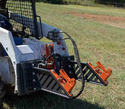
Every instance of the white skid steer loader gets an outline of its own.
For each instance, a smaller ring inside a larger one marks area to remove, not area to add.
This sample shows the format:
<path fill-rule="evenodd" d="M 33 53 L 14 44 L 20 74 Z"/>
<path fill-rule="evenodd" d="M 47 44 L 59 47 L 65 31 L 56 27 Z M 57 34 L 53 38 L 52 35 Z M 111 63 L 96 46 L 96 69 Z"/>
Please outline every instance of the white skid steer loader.
<path fill-rule="evenodd" d="M 110 75 L 112 71 L 110 69 L 106 69 L 100 62 L 97 62 L 97 66 L 95 67 L 89 62 L 85 63 L 81 62 L 79 56 L 78 50 L 74 40 L 67 33 L 62 31 L 59 29 L 43 23 L 41 23 L 41 17 L 36 15 L 35 0 L 0 0 L 0 14 L 6 17 L 9 22 L 11 23 L 13 27 L 21 31 L 15 35 L 13 32 L 1 26 L 0 29 L 0 55 L 1 53 L 0 60 L 0 105 L 2 105 L 7 89 L 12 90 L 13 94 L 18 94 L 19 96 L 35 92 L 36 91 L 41 90 L 45 91 L 64 97 L 68 99 L 73 99 L 79 96 L 83 92 L 85 82 L 89 82 L 102 85 L 107 86 L 108 82 L 107 79 Z M 66 39 L 70 39 L 74 47 L 75 57 L 74 55 L 70 56 L 65 42 Z M 82 85 L 80 90 L 77 95 L 72 94 L 72 90 L 76 84 L 76 81 L 81 81 Z M 51 43 L 43 43 L 42 40 L 43 36 L 52 41 Z M 67 34 L 67 38 L 63 38 L 63 34 Z M 39 21 L 36 20 L 39 18 Z"/>

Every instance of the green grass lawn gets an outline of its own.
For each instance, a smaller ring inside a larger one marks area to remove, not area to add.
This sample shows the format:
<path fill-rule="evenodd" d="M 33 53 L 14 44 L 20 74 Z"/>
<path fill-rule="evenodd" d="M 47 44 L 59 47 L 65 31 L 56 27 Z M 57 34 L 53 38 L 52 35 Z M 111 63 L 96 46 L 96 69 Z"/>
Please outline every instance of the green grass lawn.
<path fill-rule="evenodd" d="M 31 109 L 29 108 L 36 109 L 125 109 L 125 56 L 125 31 L 124 29 L 113 26 L 111 26 L 107 24 L 100 23 L 96 21 L 92 21 L 86 18 L 82 17 L 74 16 L 68 13 L 73 12 L 90 14 L 99 15 L 103 15 L 121 17 L 125 17 L 125 10 L 120 8 L 106 7 L 91 7 L 87 6 L 69 5 L 55 5 L 42 3 L 38 3 L 36 4 L 37 10 L 37 14 L 41 16 L 42 20 L 42 22 L 56 27 L 60 29 L 69 33 L 76 42 L 79 50 L 80 56 L 82 62 L 86 62 L 89 61 L 95 65 L 97 61 L 100 61 L 107 68 L 111 68 L 112 70 L 112 75 L 108 78 L 109 84 L 107 87 L 99 86 L 88 83 L 87 82 L 84 91 L 81 96 L 76 99 L 72 101 L 69 101 L 60 97 L 44 92 L 38 92 L 33 94 L 27 95 L 29 96 L 18 97 L 15 95 L 7 98 L 6 103 L 5 101 L 4 107 L 10 109 L 14 108 L 15 109 Z M 67 45 L 69 49 L 71 55 L 73 51 L 70 45 L 72 43 L 68 42 L 67 41 Z M 78 85 L 76 91 L 80 88 Z"/>

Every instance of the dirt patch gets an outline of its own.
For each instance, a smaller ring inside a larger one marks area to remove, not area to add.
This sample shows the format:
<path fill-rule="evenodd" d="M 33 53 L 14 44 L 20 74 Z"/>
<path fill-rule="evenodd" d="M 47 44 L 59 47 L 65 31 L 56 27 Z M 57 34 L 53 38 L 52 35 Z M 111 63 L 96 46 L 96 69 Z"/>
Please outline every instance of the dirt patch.
<path fill-rule="evenodd" d="M 100 22 L 101 23 L 106 24 L 117 27 L 125 29 L 125 17 L 117 17 L 113 16 L 99 15 L 86 14 L 82 13 L 70 12 L 70 14 L 75 16 L 82 17 L 88 19 L 92 21 Z"/>

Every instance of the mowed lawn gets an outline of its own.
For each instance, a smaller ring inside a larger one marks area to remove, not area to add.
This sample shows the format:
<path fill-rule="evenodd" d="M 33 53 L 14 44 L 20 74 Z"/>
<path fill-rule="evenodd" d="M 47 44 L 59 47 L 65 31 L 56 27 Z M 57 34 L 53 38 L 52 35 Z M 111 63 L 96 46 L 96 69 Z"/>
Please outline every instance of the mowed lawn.
<path fill-rule="evenodd" d="M 79 50 L 80 56 L 82 62 L 86 62 L 90 61 L 95 67 L 98 60 L 107 68 L 112 68 L 112 75 L 108 78 L 109 83 L 107 87 L 95 85 L 90 83 L 86 83 L 84 91 L 81 96 L 74 100 L 70 101 L 55 95 L 49 93 L 43 92 L 39 92 L 31 94 L 27 96 L 17 97 L 16 95 L 7 97 L 7 98 L 4 104 L 4 109 L 13 109 L 11 108 L 18 109 L 125 109 L 125 27 L 125 13 L 125 9 L 109 7 L 104 6 L 96 7 L 83 6 L 73 5 L 56 5 L 41 3 L 37 3 L 36 6 L 37 10 L 37 14 L 41 16 L 42 22 L 56 27 L 70 34 L 75 41 Z M 70 41 L 66 41 L 69 49 L 69 53 L 71 54 L 73 53 L 73 49 L 71 45 Z M 78 84 L 75 90 L 75 94 L 79 89 L 80 91 L 80 87 Z"/>

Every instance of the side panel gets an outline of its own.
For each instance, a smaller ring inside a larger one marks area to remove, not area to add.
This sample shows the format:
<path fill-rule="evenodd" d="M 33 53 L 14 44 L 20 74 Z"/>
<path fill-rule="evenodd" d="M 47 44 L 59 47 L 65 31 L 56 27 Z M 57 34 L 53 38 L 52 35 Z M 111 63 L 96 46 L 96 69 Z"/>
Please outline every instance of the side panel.
<path fill-rule="evenodd" d="M 10 78 L 10 73 L 9 68 L 8 59 L 4 57 L 0 57 L 0 74 L 1 78 L 4 82 L 9 84 L 11 79 Z"/>
<path fill-rule="evenodd" d="M 15 90 L 18 90 L 17 85 L 17 76 L 16 69 L 17 69 L 16 66 L 17 68 L 16 64 L 19 63 L 19 53 L 17 48 L 14 42 L 13 37 L 11 33 L 12 32 L 8 32 L 10 31 L 4 29 L 0 27 L 0 42 L 7 53 L 10 58 L 14 69 L 15 75 Z"/>

